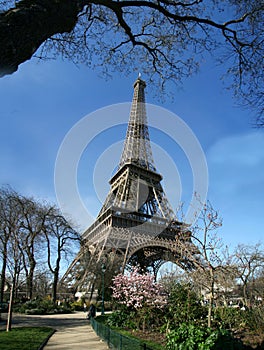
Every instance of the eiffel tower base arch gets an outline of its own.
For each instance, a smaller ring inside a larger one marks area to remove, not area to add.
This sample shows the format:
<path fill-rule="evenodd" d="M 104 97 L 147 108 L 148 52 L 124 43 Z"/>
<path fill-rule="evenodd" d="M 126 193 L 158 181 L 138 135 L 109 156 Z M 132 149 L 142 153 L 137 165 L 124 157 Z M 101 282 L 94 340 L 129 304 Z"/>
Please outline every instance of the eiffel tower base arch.
<path fill-rule="evenodd" d="M 106 285 L 110 286 L 113 277 L 119 273 L 123 273 L 127 270 L 131 270 L 133 266 L 139 266 L 143 273 L 147 271 L 153 274 L 156 280 L 160 267 L 166 262 L 171 262 L 177 264 L 181 269 L 188 270 L 195 268 L 195 264 L 198 260 L 199 253 L 196 246 L 192 242 L 190 238 L 190 231 L 182 229 L 179 224 L 171 223 L 163 232 L 156 236 L 155 235 L 140 231 L 138 227 L 129 228 L 119 227 L 107 227 L 100 225 L 103 230 L 94 235 L 94 240 L 83 240 L 80 252 L 69 268 L 60 282 L 67 286 L 75 292 L 80 291 L 85 292 L 87 299 L 95 299 L 96 290 L 100 289 L 102 274 L 101 268 L 103 263 L 106 269 Z"/>

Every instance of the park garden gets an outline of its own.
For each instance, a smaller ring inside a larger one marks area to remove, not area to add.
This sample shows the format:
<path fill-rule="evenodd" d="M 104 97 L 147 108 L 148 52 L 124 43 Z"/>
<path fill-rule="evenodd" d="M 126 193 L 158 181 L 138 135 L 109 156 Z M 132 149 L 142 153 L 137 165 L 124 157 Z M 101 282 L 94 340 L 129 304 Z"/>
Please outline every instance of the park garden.
<path fill-rule="evenodd" d="M 92 270 L 96 283 L 96 298 L 85 290 L 78 298 L 74 287 L 68 288 L 60 283 L 61 272 L 64 265 L 69 263 L 80 248 L 80 237 L 75 229 L 61 214 L 57 208 L 21 195 L 7 187 L 1 189 L 1 276 L 1 310 L 8 313 L 7 331 L 12 330 L 12 313 L 17 312 L 31 315 L 65 313 L 83 310 L 86 304 L 87 310 L 92 301 L 103 316 L 96 317 L 95 321 L 127 336 L 151 342 L 151 348 L 171 350 L 184 349 L 261 349 L 264 345 L 264 311 L 263 300 L 264 292 L 263 247 L 259 244 L 249 246 L 238 245 L 231 253 L 215 231 L 221 227 L 221 219 L 210 203 L 206 203 L 188 240 L 198 248 L 195 255 L 185 255 L 191 264 L 189 269 L 164 270 L 157 276 L 148 269 L 138 266 L 128 265 L 124 273 L 118 273 L 118 266 L 112 261 L 110 255 L 105 262 L 103 272 L 100 264 Z"/>
<path fill-rule="evenodd" d="M 120 274 L 113 279 L 113 299 L 116 310 L 99 319 L 108 326 L 121 332 L 153 342 L 160 345 L 160 349 L 172 350 L 213 349 L 263 349 L 264 331 L 263 323 L 264 309 L 259 299 L 255 298 L 252 285 L 248 288 L 251 295 L 251 305 L 247 308 L 245 300 L 238 290 L 228 291 L 219 293 L 215 298 L 211 312 L 208 307 L 208 301 L 199 291 L 197 283 L 187 281 L 185 277 L 175 279 L 172 275 L 167 275 L 156 284 L 152 275 L 148 273 L 140 273 L 139 269 L 135 268 L 128 275 Z M 211 320 L 207 320 L 210 314 Z"/>
<path fill-rule="evenodd" d="M 50 330 L 28 330 L 30 335 L 12 329 L 12 313 L 41 314 L 67 313 L 82 309 L 93 301 L 102 314 L 96 321 L 129 336 L 151 341 L 155 349 L 177 350 L 208 349 L 264 349 L 264 251 L 261 244 L 255 243 L 249 246 L 239 244 L 230 252 L 225 243 L 221 241 L 215 231 L 223 225 L 220 218 L 209 202 L 205 204 L 196 225 L 192 227 L 184 243 L 197 247 L 197 252 L 187 250 L 175 263 L 186 268 L 180 273 L 168 273 L 158 277 L 143 264 L 128 264 L 126 272 L 119 274 L 108 255 L 104 274 L 95 266 L 91 266 L 89 271 L 96 282 L 97 298 L 85 289 L 79 300 L 75 300 L 77 288 L 73 283 L 71 287 L 61 284 L 63 273 L 79 252 L 83 242 L 77 228 L 64 217 L 57 206 L 19 194 L 8 186 L 0 188 L 0 296 L 1 312 L 8 312 L 6 332 L 0 332 L 0 345 L 10 343 L 9 349 L 18 349 L 17 345 L 10 342 L 10 332 L 22 350 L 22 338 L 39 337 L 41 331 L 45 339 Z M 220 67 L 221 76 L 225 87 L 231 90 L 238 104 L 255 112 L 254 126 L 264 128 L 263 59 L 263 1 L 230 0 L 212 1 L 193 0 L 189 1 L 15 1 L 5 0 L 0 2 L 1 41 L 0 64 L 0 77 L 12 74 L 21 66 L 21 71 L 30 78 L 20 87 L 30 86 L 31 73 L 21 64 L 34 57 L 41 61 L 58 57 L 99 69 L 98 73 L 107 78 L 119 71 L 122 76 L 140 70 L 158 90 L 155 94 L 163 99 L 163 95 L 172 84 L 181 87 L 185 80 L 204 67 L 208 68 L 209 57 L 213 58 L 215 72 Z M 26 131 L 30 131 L 37 118 L 34 111 L 34 123 L 26 124 L 24 120 L 16 122 L 20 134 L 14 135 L 13 117 L 21 108 L 18 97 L 11 88 L 12 98 L 5 119 L 12 120 L 12 128 L 3 128 L 3 148 L 8 150 L 2 162 L 2 167 L 8 175 L 4 179 L 12 179 L 16 174 L 23 179 L 23 168 L 32 169 L 27 183 L 31 186 L 32 170 L 43 164 L 47 166 L 42 148 L 36 159 L 41 159 L 41 163 L 34 163 L 28 155 L 24 159 L 21 152 L 13 161 L 16 166 L 10 167 L 10 150 L 19 144 L 20 136 L 27 140 Z M 201 134 L 209 134 L 226 139 L 231 136 L 238 137 L 237 130 L 233 131 L 234 115 L 230 116 L 223 128 L 227 133 L 220 135 L 221 127 L 219 121 L 226 114 L 225 110 L 218 111 L 215 104 L 213 114 L 219 115 L 215 125 L 210 118 L 199 121 L 202 126 Z M 55 141 L 47 131 L 43 140 L 43 150 Z M 34 98 L 28 92 L 28 99 L 22 93 L 23 104 L 32 107 Z M 258 179 L 252 191 L 261 197 L 261 183 Z M 249 157 L 249 164 L 261 162 L 262 158 Z M 89 257 L 76 273 L 83 274 Z M 248 167 L 249 175 L 262 172 Z M 206 85 L 213 86 L 206 71 Z M 246 180 L 243 193 L 251 191 Z M 226 202 L 230 198 L 229 185 L 227 189 Z M 41 90 L 41 96 L 45 96 L 47 91 Z M 56 82 L 61 79 L 54 73 Z M 53 82 L 49 79 L 48 91 Z M 9 82 L 3 89 L 10 89 Z M 38 113 L 42 106 L 38 101 Z M 34 143 L 38 134 L 34 131 Z M 46 97 L 40 102 L 49 102 Z M 245 220 L 240 212 L 240 221 Z M 216 134 L 211 131 L 220 128 Z M 56 100 L 56 110 L 60 103 Z M 168 261 L 174 260 L 169 256 Z"/>

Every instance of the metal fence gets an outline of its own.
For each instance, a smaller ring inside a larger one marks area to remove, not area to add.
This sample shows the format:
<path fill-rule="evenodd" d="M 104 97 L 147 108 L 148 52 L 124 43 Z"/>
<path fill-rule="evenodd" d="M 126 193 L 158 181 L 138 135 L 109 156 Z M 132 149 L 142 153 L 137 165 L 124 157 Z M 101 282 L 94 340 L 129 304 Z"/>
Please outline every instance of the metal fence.
<path fill-rule="evenodd" d="M 110 349 L 119 350 L 154 350 L 142 341 L 135 339 L 127 337 L 111 329 L 102 323 L 98 322 L 93 318 L 91 320 L 92 329 L 93 328 L 97 335 L 107 343 Z"/>

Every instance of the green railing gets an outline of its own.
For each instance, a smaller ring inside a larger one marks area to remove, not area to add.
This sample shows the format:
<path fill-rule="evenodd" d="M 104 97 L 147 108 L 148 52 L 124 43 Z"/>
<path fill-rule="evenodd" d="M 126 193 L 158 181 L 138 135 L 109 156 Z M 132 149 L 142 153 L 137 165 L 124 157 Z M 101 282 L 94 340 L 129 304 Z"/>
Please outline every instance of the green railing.
<path fill-rule="evenodd" d="M 110 349 L 119 350 L 152 350 L 152 348 L 150 347 L 142 341 L 125 336 L 111 329 L 102 323 L 98 322 L 94 319 L 92 317 L 91 322 L 92 328 L 93 328 L 97 335 L 107 343 Z"/>

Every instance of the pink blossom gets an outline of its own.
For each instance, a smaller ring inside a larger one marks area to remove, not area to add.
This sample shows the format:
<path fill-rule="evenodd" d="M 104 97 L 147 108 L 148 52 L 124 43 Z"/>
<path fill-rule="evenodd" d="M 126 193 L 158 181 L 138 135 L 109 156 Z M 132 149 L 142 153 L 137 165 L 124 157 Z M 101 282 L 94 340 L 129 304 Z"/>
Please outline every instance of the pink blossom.
<path fill-rule="evenodd" d="M 166 302 L 166 297 L 164 294 L 163 287 L 158 283 L 154 282 L 154 277 L 149 273 L 140 273 L 138 266 L 132 269 L 129 275 L 120 274 L 114 277 L 113 282 L 113 298 L 117 299 L 119 303 L 133 308 L 137 310 L 146 306 L 162 307 Z"/>

